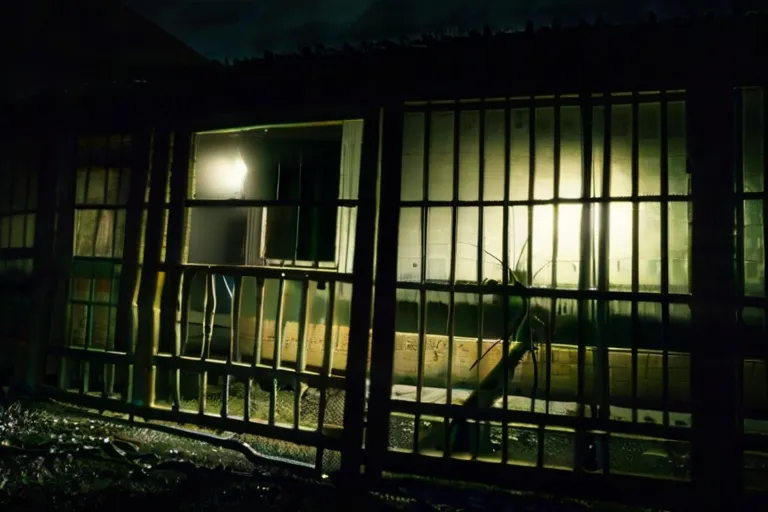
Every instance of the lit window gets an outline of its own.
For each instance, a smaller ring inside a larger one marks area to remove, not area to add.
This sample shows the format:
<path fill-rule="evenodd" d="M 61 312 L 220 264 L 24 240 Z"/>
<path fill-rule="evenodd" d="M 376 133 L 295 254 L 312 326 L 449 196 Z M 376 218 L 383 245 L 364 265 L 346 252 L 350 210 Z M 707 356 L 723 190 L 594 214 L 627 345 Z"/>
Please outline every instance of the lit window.
<path fill-rule="evenodd" d="M 196 136 L 190 223 L 188 242 L 188 262 L 193 264 L 307 266 L 338 268 L 342 271 L 351 271 L 362 131 L 362 120 L 326 123 L 261 127 L 228 132 L 201 133 Z"/>

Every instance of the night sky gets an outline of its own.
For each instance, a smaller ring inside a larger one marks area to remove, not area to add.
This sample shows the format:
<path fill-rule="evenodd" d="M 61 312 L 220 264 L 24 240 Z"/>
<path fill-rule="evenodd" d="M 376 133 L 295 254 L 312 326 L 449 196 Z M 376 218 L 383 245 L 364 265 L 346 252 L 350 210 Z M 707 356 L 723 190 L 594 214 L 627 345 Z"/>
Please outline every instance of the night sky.
<path fill-rule="evenodd" d="M 768 4 L 768 0 L 123 0 L 130 6 L 205 56 L 216 60 L 260 56 L 264 50 L 293 51 L 305 46 L 320 44 L 330 46 L 342 43 L 418 34 L 450 27 L 461 29 L 480 28 L 487 24 L 494 28 L 514 29 L 523 28 L 527 19 L 539 25 L 558 17 L 564 24 L 582 19 L 592 20 L 599 14 L 608 21 L 642 20 L 653 10 L 660 18 L 707 10 L 723 11 L 735 3 L 746 9 Z"/>

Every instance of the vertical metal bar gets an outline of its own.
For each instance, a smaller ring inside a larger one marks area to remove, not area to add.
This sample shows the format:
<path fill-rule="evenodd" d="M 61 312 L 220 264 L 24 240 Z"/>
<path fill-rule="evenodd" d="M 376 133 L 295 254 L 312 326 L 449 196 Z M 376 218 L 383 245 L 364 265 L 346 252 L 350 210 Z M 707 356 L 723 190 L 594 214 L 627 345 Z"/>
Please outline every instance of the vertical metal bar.
<path fill-rule="evenodd" d="M 730 74 L 711 74 L 713 61 L 731 59 L 733 55 L 722 53 L 718 44 L 713 42 L 710 46 L 701 49 L 713 57 L 691 79 L 692 86 L 687 93 L 688 135 L 694 210 L 693 221 L 692 302 L 693 338 L 696 342 L 691 345 L 691 394 L 693 401 L 691 468 L 694 487 L 694 499 L 691 508 L 740 509 L 744 481 L 735 475 L 743 475 L 743 452 L 739 442 L 744 427 L 738 423 L 738 402 L 743 375 L 740 346 L 723 348 L 721 340 L 733 338 L 736 313 L 733 259 L 733 239 L 735 199 L 733 187 L 734 144 L 733 137 L 733 87 Z"/>
<path fill-rule="evenodd" d="M 762 119 L 763 117 L 762 128 L 763 180 L 763 195 L 762 199 L 763 215 L 763 268 L 768 267 L 768 250 L 766 246 L 768 243 L 768 87 L 761 87 L 762 108 Z M 768 297 L 768 277 L 764 276 L 764 297 Z M 766 353 L 766 368 L 768 368 L 768 350 Z M 768 307 L 763 313 L 768 317 Z M 766 372 L 766 378 L 768 379 L 768 372 Z"/>
<path fill-rule="evenodd" d="M 443 453 L 444 457 L 450 457 L 451 450 L 450 441 L 451 437 L 450 432 L 450 412 L 453 399 L 453 366 L 455 319 L 456 301 L 455 294 L 456 272 L 456 258 L 458 231 L 458 209 L 457 205 L 459 198 L 459 179 L 460 155 L 461 111 L 456 109 L 454 113 L 453 138 L 453 204 L 451 208 L 451 251 L 449 273 L 449 297 L 447 327 L 448 346 L 446 380 L 446 404 L 444 420 L 444 444 Z M 477 237 L 483 238 L 480 232 Z"/>
<path fill-rule="evenodd" d="M 550 268 L 551 272 L 551 286 L 553 290 L 557 289 L 557 270 L 559 227 L 559 206 L 561 174 L 560 161 L 562 139 L 561 134 L 561 107 L 559 94 L 555 100 L 554 112 L 553 163 L 553 192 L 554 202 L 552 206 L 553 210 L 552 229 L 552 248 Z M 545 389 L 545 414 L 550 414 L 550 407 L 552 380 L 552 344 L 555 331 L 557 306 L 558 298 L 554 297 L 550 300 L 549 322 L 546 344 Z M 544 424 L 540 424 L 538 435 L 537 466 L 542 468 L 544 463 L 545 433 Z"/>
<path fill-rule="evenodd" d="M 745 275 L 745 237 L 746 233 L 745 224 L 744 150 L 743 89 L 737 87 L 733 92 L 734 107 L 733 112 L 734 122 L 733 126 L 734 132 L 734 167 L 733 171 L 735 199 L 735 223 L 734 230 L 736 234 L 735 243 L 734 290 L 738 299 L 738 305 L 736 313 L 737 332 L 742 333 L 744 328 L 744 320 L 743 315 L 744 309 L 742 300 L 746 294 L 745 288 L 746 284 Z M 743 381 L 739 389 L 743 397 Z M 742 338 L 737 336 L 737 341 L 743 344 Z M 743 419 L 741 423 L 743 430 Z"/>
<path fill-rule="evenodd" d="M 89 296 L 86 306 L 86 330 L 85 334 L 84 347 L 86 351 L 90 348 L 92 321 L 93 283 L 92 266 L 88 266 L 91 271 L 89 279 Z M 83 199 L 85 204 L 89 203 L 88 196 L 90 178 L 91 178 L 93 156 L 92 153 L 93 149 L 88 142 L 86 145 L 86 161 L 84 194 Z M 88 390 L 88 383 L 90 372 L 90 362 L 85 358 L 80 364 L 80 374 L 79 389 L 81 395 Z M 91 256 L 96 256 L 96 242 L 98 239 L 99 219 L 101 212 L 97 210 L 97 220 L 91 242 Z M 77 239 L 74 243 L 78 244 Z"/>
<path fill-rule="evenodd" d="M 600 235 L 598 251 L 598 290 L 607 292 L 609 285 L 609 257 L 611 174 L 612 112 L 609 94 L 605 94 L 604 143 L 602 194 L 600 222 Z M 597 323 L 599 327 L 596 346 L 596 359 L 595 363 L 596 387 L 599 394 L 599 405 L 598 414 L 601 424 L 609 420 L 609 355 L 605 337 L 605 327 L 607 320 L 607 305 L 605 300 L 597 300 Z M 609 470 L 608 438 L 606 434 L 600 453 L 600 466 L 606 474 Z"/>
<path fill-rule="evenodd" d="M 138 310 L 134 305 L 140 282 L 140 273 L 139 266 L 143 256 L 141 249 L 143 237 L 143 205 L 148 184 L 153 135 L 151 131 L 138 131 L 131 134 L 131 151 L 128 201 L 126 207 L 126 222 L 123 255 L 123 262 L 118 294 L 118 302 L 116 315 L 115 346 L 118 351 L 125 351 L 131 361 L 135 353 L 136 338 L 138 333 Z M 134 368 L 129 365 L 128 369 L 127 396 L 123 397 L 127 401 L 133 401 L 133 380 Z"/>
<path fill-rule="evenodd" d="M 660 232 L 661 240 L 661 294 L 665 299 L 669 293 L 669 205 L 669 176 L 668 145 L 669 133 L 668 104 L 666 91 L 662 91 L 660 108 L 661 126 L 661 165 L 660 169 L 661 181 L 661 193 L 662 199 L 660 220 L 661 224 Z M 669 426 L 669 329 L 670 321 L 669 314 L 670 304 L 666 300 L 662 305 L 662 328 L 661 332 L 662 340 L 662 422 L 664 426 Z"/>
<path fill-rule="evenodd" d="M 337 283 L 332 281 L 327 284 L 328 288 L 328 299 L 326 312 L 324 336 L 324 347 L 321 374 L 325 379 L 320 395 L 318 410 L 318 431 L 323 432 L 325 421 L 325 410 L 327 406 L 327 395 L 328 393 L 327 380 L 332 374 L 333 368 L 333 338 L 335 315 L 335 295 Z M 322 442 L 316 451 L 316 458 L 315 467 L 322 468 L 323 455 L 325 448 Z"/>
<path fill-rule="evenodd" d="M 255 309 L 255 338 L 252 357 L 252 366 L 261 365 L 263 342 L 264 306 L 265 282 L 263 278 L 257 277 L 257 283 Z"/>
<path fill-rule="evenodd" d="M 310 319 L 309 314 L 310 312 L 308 304 L 309 286 L 309 281 L 305 279 L 301 283 L 300 312 L 298 322 L 298 339 L 294 385 L 293 422 L 294 429 L 298 429 L 300 421 L 301 375 L 306 369 L 306 358 L 307 338 L 308 324 Z"/>
<path fill-rule="evenodd" d="M 165 195 L 164 186 L 169 167 L 173 143 L 173 133 L 167 130 L 155 132 L 151 165 L 150 194 L 147 215 L 143 262 L 138 302 L 139 306 L 139 334 L 136 338 L 136 345 L 135 365 L 138 375 L 134 382 L 134 402 L 138 405 L 151 407 L 154 401 L 156 371 L 152 361 L 158 347 L 160 332 L 155 313 L 155 304 L 157 293 L 161 286 L 161 273 L 159 269 L 163 232 L 162 217 Z"/>
<path fill-rule="evenodd" d="M 768 298 L 768 276 L 765 275 L 765 269 L 768 268 L 768 161 L 768 87 L 761 87 L 762 107 L 762 116 L 763 120 L 762 125 L 763 181 L 762 209 L 763 229 L 763 262 L 764 274 L 763 278 L 764 284 L 763 296 Z M 768 345 L 766 345 L 764 352 L 764 364 L 766 369 L 768 369 Z M 768 318 L 768 305 L 764 300 L 764 305 L 763 312 L 764 318 Z M 768 393 L 768 371 L 765 371 L 765 379 L 766 393 Z"/>
<path fill-rule="evenodd" d="M 263 336 L 264 297 L 264 279 L 257 277 L 256 285 L 254 339 L 251 365 L 252 369 L 261 364 L 261 356 Z M 250 421 L 250 410 L 253 378 L 249 377 L 246 381 L 245 386 L 244 409 L 244 421 Z"/>
<path fill-rule="evenodd" d="M 424 287 L 427 281 L 428 224 L 429 206 L 429 187 L 430 171 L 429 167 L 431 148 L 431 123 L 434 113 L 428 110 L 425 115 L 424 135 L 423 200 L 421 211 L 421 226 L 420 283 L 418 305 L 418 318 L 419 328 L 417 348 L 418 349 L 416 403 L 421 404 L 423 391 L 426 321 L 427 299 Z M 413 448 L 414 452 L 418 452 L 419 448 L 421 413 L 419 408 L 414 416 L 414 431 Z"/>
<path fill-rule="evenodd" d="M 95 278 L 93 267 L 90 267 L 91 272 L 89 280 L 89 286 L 88 299 L 86 308 L 86 329 L 84 345 L 85 352 L 84 354 L 86 358 L 81 363 L 82 372 L 80 384 L 80 395 L 89 392 L 90 364 L 87 354 L 91 347 L 93 333 L 94 313 L 94 308 L 93 304 L 94 300 Z"/>
<path fill-rule="evenodd" d="M 53 137 L 60 137 L 59 133 L 54 131 L 53 136 L 49 133 L 40 141 L 45 148 L 38 170 L 38 176 L 35 193 L 36 201 L 36 227 L 34 235 L 34 271 L 40 275 L 53 275 L 55 252 L 56 191 L 60 186 L 59 181 L 60 177 L 56 172 L 54 159 L 61 157 L 53 151 L 56 146 Z M 51 330 L 51 319 L 54 309 L 53 301 L 54 283 L 53 279 L 43 279 L 36 288 L 34 310 L 37 316 L 30 326 L 28 359 L 26 371 L 26 383 L 29 389 L 36 391 L 41 383 L 45 371 L 46 357 L 46 349 L 50 340 Z"/>
<path fill-rule="evenodd" d="M 328 288 L 328 296 L 324 332 L 324 344 L 323 359 L 321 365 L 321 376 L 324 377 L 320 393 L 318 411 L 318 421 L 317 430 L 324 433 L 325 411 L 327 404 L 327 396 L 328 392 L 327 379 L 332 374 L 333 356 L 333 330 L 336 282 L 331 282 L 327 284 Z M 324 445 L 321 443 L 316 452 L 316 467 L 322 467 Z"/>
<path fill-rule="evenodd" d="M 285 303 L 285 281 L 282 277 L 279 279 L 278 292 L 278 299 L 274 333 L 274 340 L 272 360 L 272 368 L 274 372 L 270 389 L 269 420 L 269 424 L 274 426 L 276 418 L 276 404 L 278 397 L 278 385 L 277 372 L 281 366 L 283 338 L 283 327 Z"/>
<path fill-rule="evenodd" d="M 215 274 L 206 271 L 204 284 L 203 321 L 202 327 L 203 337 L 201 348 L 201 361 L 206 362 L 210 356 L 215 317 L 216 305 L 216 297 Z M 205 414 L 207 402 L 208 370 L 204 368 L 200 376 L 199 397 L 199 407 L 198 411 L 201 415 Z"/>
<path fill-rule="evenodd" d="M 243 277 L 239 275 L 234 279 L 233 302 L 231 312 L 231 335 L 227 358 L 227 370 L 224 376 L 222 388 L 222 402 L 221 417 L 228 417 L 229 391 L 231 380 L 231 366 L 236 355 L 239 363 L 240 345 L 240 316 L 242 300 L 242 287 Z"/>
<path fill-rule="evenodd" d="M 192 134 L 186 129 L 178 129 L 174 136 L 173 159 L 169 178 L 170 194 L 169 202 L 165 261 L 167 265 L 167 282 L 165 287 L 161 312 L 162 330 L 165 338 L 170 340 L 173 359 L 173 368 L 171 372 L 172 408 L 178 412 L 181 400 L 179 359 L 186 351 L 188 341 L 189 303 L 193 273 L 185 273 L 183 266 L 185 259 L 187 216 L 185 205 L 189 186 L 192 181 L 193 166 L 191 161 L 192 149 Z"/>
<path fill-rule="evenodd" d="M 581 105 L 582 171 L 582 214 L 580 226 L 580 244 L 579 291 L 582 292 L 589 289 L 591 280 L 592 244 L 592 205 L 591 198 L 593 155 L 592 139 L 593 127 L 593 108 L 590 91 L 581 94 Z M 587 324 L 590 320 L 590 301 L 585 299 L 578 299 L 578 336 L 577 359 L 577 397 L 578 419 L 583 420 L 585 416 L 585 386 L 586 346 L 591 330 Z M 584 430 L 581 421 L 577 427 L 575 434 L 574 453 L 574 471 L 578 473 L 583 469 L 580 459 L 580 449 L 584 441 Z"/>
<path fill-rule="evenodd" d="M 350 314 L 349 346 L 347 364 L 347 390 L 345 399 L 343 445 L 342 471 L 349 478 L 359 477 L 363 463 L 363 453 L 367 380 L 373 298 L 374 269 L 376 243 L 377 189 L 379 169 L 379 150 L 381 142 L 381 112 L 379 108 L 370 108 L 365 111 L 359 183 L 359 202 L 355 233 L 355 245 L 353 266 L 355 273 L 352 291 L 353 297 Z M 396 260 L 397 250 L 389 255 Z M 396 243 L 388 248 L 395 248 Z"/>
<path fill-rule="evenodd" d="M 112 321 L 113 301 L 113 288 L 115 284 L 117 263 L 113 263 L 111 270 L 111 275 L 107 313 L 105 347 L 105 351 L 109 351 L 114 349 L 114 339 L 110 337 L 110 326 Z M 102 398 L 106 399 L 112 394 L 114 386 L 114 378 L 115 364 L 105 363 L 103 366 L 103 381 Z M 119 204 L 119 186 L 121 178 L 124 154 L 124 134 L 121 133 L 119 137 L 118 162 L 116 164 L 118 185 L 117 183 L 118 197 L 114 204 Z M 111 231 L 112 243 L 110 256 L 116 259 L 116 254 L 118 214 L 119 210 L 116 209 L 111 211 L 112 217 L 112 226 Z M 108 196 L 109 186 L 109 172 L 105 168 L 105 189 L 104 194 L 105 200 Z"/>
<path fill-rule="evenodd" d="M 485 282 L 484 271 L 485 252 L 484 245 L 484 228 L 485 230 L 484 214 L 485 210 L 483 206 L 484 201 L 485 179 L 485 152 L 486 108 L 480 109 L 479 132 L 479 146 L 478 193 L 478 197 L 480 205 L 478 209 L 477 254 L 477 281 L 481 284 Z M 484 325 L 484 295 L 480 292 L 477 296 L 477 343 L 475 360 L 480 361 L 483 355 Z M 478 362 L 477 367 L 477 383 L 478 389 L 482 382 L 481 366 Z"/>
<path fill-rule="evenodd" d="M 401 103 L 382 108 L 381 168 L 380 203 L 375 284 L 375 306 L 373 328 L 370 401 L 368 411 L 368 433 L 366 441 L 367 460 L 366 475 L 375 478 L 380 477 L 385 467 L 384 461 L 388 446 L 388 441 L 393 373 L 393 357 L 395 346 L 395 318 L 397 279 L 397 261 L 392 252 L 392 247 L 397 247 L 400 210 L 404 111 Z"/>
<path fill-rule="evenodd" d="M 637 90 L 632 95 L 631 148 L 631 190 L 632 206 L 631 289 L 633 296 L 631 302 L 631 369 L 632 421 L 636 423 L 638 419 L 637 401 L 638 395 L 638 361 L 639 321 L 638 300 L 635 294 L 639 293 L 639 210 L 640 206 L 639 199 L 639 103 Z"/>
<path fill-rule="evenodd" d="M 502 284 L 504 291 L 502 298 L 502 359 L 503 369 L 502 374 L 503 378 L 502 391 L 502 407 L 505 413 L 509 410 L 508 383 L 509 379 L 508 356 L 510 349 L 509 333 L 510 329 L 509 325 L 510 321 L 508 307 L 509 302 L 508 287 L 512 285 L 509 281 L 509 222 L 511 174 L 511 108 L 504 108 L 504 187 L 502 221 Z M 506 417 L 502 423 L 502 464 L 507 464 L 509 460 L 509 426 Z M 483 297 L 481 294 L 480 299 L 480 320 L 482 329 Z"/>
<path fill-rule="evenodd" d="M 66 343 L 70 347 L 73 338 L 72 303 L 74 285 L 72 281 L 73 277 L 73 266 L 76 207 L 76 195 L 77 173 L 79 162 L 79 137 L 72 131 L 67 138 L 62 137 L 62 146 L 55 149 L 54 154 L 62 154 L 61 162 L 57 161 L 56 170 L 65 186 L 61 187 L 61 191 L 56 200 L 56 223 L 55 268 L 61 277 L 56 287 L 54 303 L 53 333 L 57 333 L 65 330 L 67 338 Z M 63 356 L 60 361 L 59 376 L 59 385 L 61 389 L 67 390 L 71 382 L 71 374 L 73 366 L 77 363 Z M 72 181 L 67 187 L 67 176 Z"/>
<path fill-rule="evenodd" d="M 172 373 L 172 409 L 178 413 L 181 404 L 180 371 L 178 363 L 178 359 L 186 353 L 189 337 L 189 317 L 191 286 L 197 274 L 191 272 L 183 272 L 182 276 L 180 318 L 179 335 L 179 342 L 174 344 L 174 357 L 175 361 Z"/>
<path fill-rule="evenodd" d="M 535 98 L 531 96 L 531 105 L 529 108 L 529 146 L 528 150 L 529 154 L 529 166 L 528 197 L 529 203 L 528 207 L 527 230 L 527 285 L 529 288 L 533 286 L 533 276 L 535 273 L 533 267 L 533 222 L 534 208 L 532 202 L 535 198 L 536 162 L 536 115 Z M 535 398 L 533 399 L 531 412 L 535 412 Z"/>

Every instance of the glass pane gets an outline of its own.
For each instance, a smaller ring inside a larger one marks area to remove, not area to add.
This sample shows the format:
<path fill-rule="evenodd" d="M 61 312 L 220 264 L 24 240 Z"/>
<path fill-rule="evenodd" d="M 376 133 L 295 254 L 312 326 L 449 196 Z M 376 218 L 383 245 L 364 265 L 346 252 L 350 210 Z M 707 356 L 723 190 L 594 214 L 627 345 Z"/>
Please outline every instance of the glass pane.
<path fill-rule="evenodd" d="M 193 195 L 194 199 L 234 199 L 271 200 L 326 199 L 330 197 L 338 197 L 342 160 L 343 123 L 318 125 L 288 126 L 244 130 L 237 132 L 199 134 L 196 138 L 194 172 Z"/>
<path fill-rule="evenodd" d="M 81 210 L 75 212 L 74 255 L 79 256 L 112 257 L 122 253 L 122 238 L 125 228 L 125 213 L 113 210 Z M 114 237 L 119 234 L 119 238 Z"/>
<path fill-rule="evenodd" d="M 428 196 L 430 200 L 450 200 L 453 196 L 453 168 L 454 112 L 432 112 L 431 117 L 429 151 L 429 189 Z"/>
<path fill-rule="evenodd" d="M 670 195 L 685 195 L 689 194 L 689 175 L 687 171 L 687 150 L 686 127 L 686 118 L 685 103 L 681 101 L 669 103 L 667 112 L 668 142 L 668 186 Z"/>
<path fill-rule="evenodd" d="M 744 173 L 744 192 L 761 192 L 764 188 L 764 131 L 763 118 L 765 110 L 764 105 L 764 90 L 759 88 L 743 89 L 743 151 Z"/>
<path fill-rule="evenodd" d="M 452 219 L 451 208 L 439 207 L 428 208 L 427 215 L 427 280 L 432 281 L 447 281 L 449 278 L 450 266 Z"/>
<path fill-rule="evenodd" d="M 746 200 L 744 204 L 744 227 L 743 231 L 744 241 L 744 287 L 746 296 L 765 296 L 765 250 L 763 208 L 763 200 Z"/>
<path fill-rule="evenodd" d="M 10 217 L 6 216 L 4 217 L 0 217 L 0 248 L 8 248 L 10 245 Z"/>
<path fill-rule="evenodd" d="M 638 228 L 639 232 L 638 239 L 638 281 L 640 291 L 659 292 L 661 284 L 661 203 L 642 202 L 638 206 Z"/>
<path fill-rule="evenodd" d="M 423 200 L 424 160 L 424 135 L 425 115 L 421 113 L 407 113 L 404 118 L 403 135 L 403 154 L 402 161 L 401 200 Z"/>
<path fill-rule="evenodd" d="M 27 246 L 25 240 L 27 231 L 26 222 L 27 215 L 15 215 L 10 218 L 10 248 L 22 248 Z"/>
<path fill-rule="evenodd" d="M 660 169 L 661 165 L 661 109 L 659 103 L 643 103 L 638 106 L 639 117 L 638 122 L 638 136 L 639 152 L 638 156 L 639 168 L 639 195 L 659 195 L 661 191 Z"/>
<path fill-rule="evenodd" d="M 608 274 L 609 289 L 626 291 L 630 289 L 632 281 L 632 238 L 633 234 L 632 217 L 633 204 L 629 202 L 616 202 L 609 205 L 609 231 L 608 250 L 609 268 L 605 269 Z"/>
<path fill-rule="evenodd" d="M 485 120 L 484 163 L 484 189 L 483 196 L 485 200 L 502 200 L 504 195 L 505 143 L 505 117 L 504 110 L 486 110 Z"/>
<path fill-rule="evenodd" d="M 535 174 L 534 199 L 549 199 L 554 198 L 554 108 L 550 107 L 536 108 L 535 119 Z"/>
<path fill-rule="evenodd" d="M 673 293 L 689 293 L 690 232 L 690 221 L 689 211 L 690 205 L 686 202 L 670 202 L 668 208 L 669 262 L 669 291 Z"/>
<path fill-rule="evenodd" d="M 510 157 L 510 181 L 509 198 L 516 201 L 529 199 L 530 163 L 530 115 L 528 109 L 512 109 L 511 114 Z"/>
<path fill-rule="evenodd" d="M 476 207 L 457 208 L 458 225 L 457 230 L 456 263 L 456 281 L 474 282 L 478 282 L 478 243 L 479 213 L 480 209 Z"/>
<path fill-rule="evenodd" d="M 480 117 L 478 111 L 465 111 L 460 114 L 460 134 L 459 147 L 460 151 L 459 170 L 459 200 L 479 200 L 479 166 L 480 162 L 479 153 L 479 129 Z"/>
<path fill-rule="evenodd" d="M 612 197 L 629 197 L 632 193 L 632 111 L 632 107 L 628 105 L 614 105 L 611 110 L 610 178 L 611 182 L 610 193 Z"/>
<path fill-rule="evenodd" d="M 566 198 L 576 198 L 581 197 L 582 179 L 582 157 L 581 130 L 581 119 L 579 107 L 570 106 L 561 108 L 561 137 L 560 160 L 560 173 L 559 196 Z"/>

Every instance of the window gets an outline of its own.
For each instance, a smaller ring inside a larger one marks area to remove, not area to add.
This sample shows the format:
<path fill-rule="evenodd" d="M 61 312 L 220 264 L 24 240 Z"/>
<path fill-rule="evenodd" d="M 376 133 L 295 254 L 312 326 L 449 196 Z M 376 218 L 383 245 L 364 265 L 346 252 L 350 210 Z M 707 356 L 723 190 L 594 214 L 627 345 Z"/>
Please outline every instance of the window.
<path fill-rule="evenodd" d="M 305 266 L 333 268 L 350 273 L 362 136 L 362 121 L 339 122 L 263 127 L 223 132 L 201 133 L 196 136 L 192 196 L 189 200 L 191 225 L 188 235 L 188 262 L 195 264 Z"/>
<path fill-rule="evenodd" d="M 15 147 L 7 155 L 0 173 L 0 255 L 0 272 L 8 273 L 18 271 L 28 274 L 32 271 L 32 249 L 34 245 L 38 184 L 39 151 L 33 140 L 14 141 Z"/>
<path fill-rule="evenodd" d="M 583 149 L 580 106 L 566 103 L 559 107 L 512 108 L 507 112 L 492 105 L 481 114 L 481 110 L 407 112 L 404 122 L 402 192 L 398 273 L 400 281 L 448 281 L 452 250 L 456 260 L 456 281 L 470 283 L 487 278 L 501 280 L 502 272 L 497 258 L 502 260 L 504 207 L 499 204 L 505 197 L 505 159 L 509 157 L 510 167 L 508 198 L 508 261 L 527 284 L 537 287 L 578 288 L 581 264 L 604 267 L 591 272 L 590 288 L 596 287 L 599 273 L 605 273 L 610 291 L 630 291 L 632 286 L 634 215 L 637 219 L 639 243 L 637 267 L 639 291 L 661 292 L 662 259 L 666 257 L 669 274 L 667 286 L 671 292 L 688 293 L 690 236 L 688 175 L 686 169 L 685 108 L 683 100 L 668 101 L 664 120 L 661 102 L 646 99 L 636 104 L 613 104 L 606 120 L 606 106 L 596 104 L 592 113 L 591 226 L 592 257 L 596 260 L 601 226 L 601 203 L 608 202 L 608 255 L 605 263 L 581 262 L 581 219 L 584 208 L 582 201 Z M 483 207 L 458 205 L 456 216 L 457 244 L 452 248 L 452 208 L 434 203 L 449 201 L 455 197 L 460 201 L 482 201 Z M 662 146 L 666 145 L 667 183 L 662 187 Z M 454 191 L 454 146 L 457 142 L 458 190 Z M 637 190 L 633 193 L 632 172 L 635 157 L 638 174 Z M 610 172 L 608 190 L 603 191 L 603 170 Z M 667 223 L 668 240 L 662 242 L 662 221 Z M 604 162 L 606 140 L 610 145 L 610 162 Z M 665 122 L 668 137 L 662 142 L 662 127 Z M 478 246 L 482 246 L 483 259 L 478 265 Z M 505 117 L 509 115 L 509 134 L 505 133 Z M 509 139 L 509 155 L 505 155 L 507 135 Z"/>
<path fill-rule="evenodd" d="M 75 183 L 73 254 L 74 258 L 70 285 L 68 341 L 71 345 L 114 350 L 114 332 L 125 228 L 130 176 L 130 169 L 126 163 L 130 161 L 131 139 L 125 135 L 101 135 L 79 137 Z"/>
<path fill-rule="evenodd" d="M 11 139 L 11 144 L 6 149 L 0 169 L 0 336 L 15 339 L 27 338 L 30 314 L 33 309 L 30 305 L 32 288 L 27 285 L 33 266 L 38 185 L 39 157 L 41 153 L 38 140 L 30 139 Z"/>

